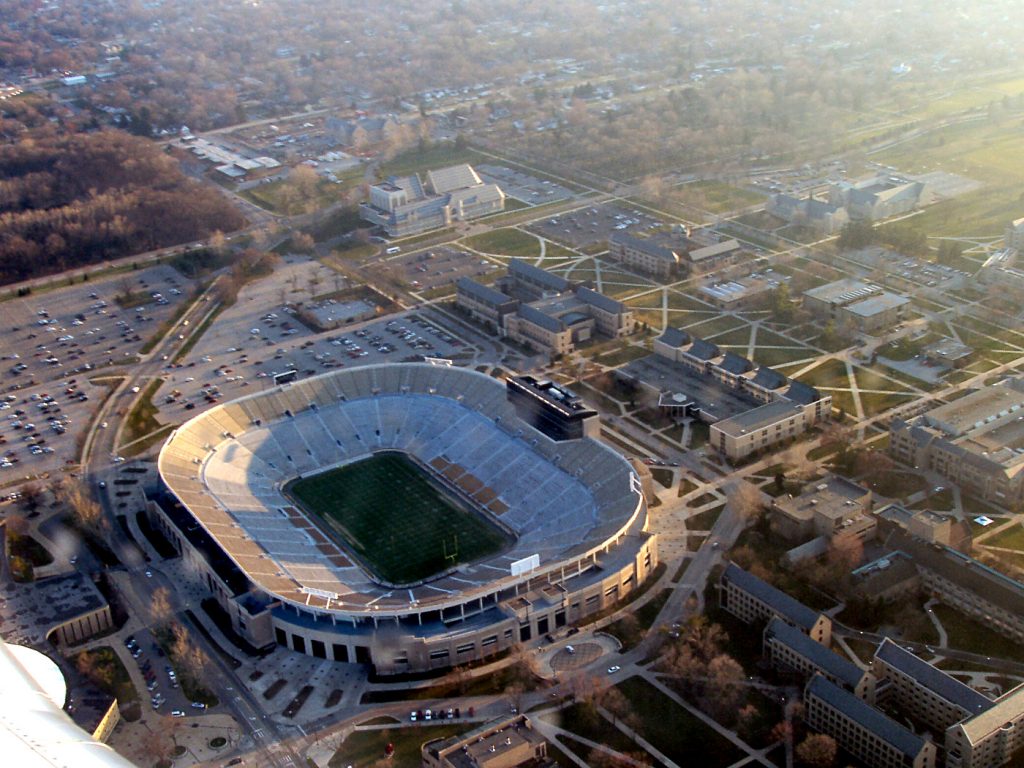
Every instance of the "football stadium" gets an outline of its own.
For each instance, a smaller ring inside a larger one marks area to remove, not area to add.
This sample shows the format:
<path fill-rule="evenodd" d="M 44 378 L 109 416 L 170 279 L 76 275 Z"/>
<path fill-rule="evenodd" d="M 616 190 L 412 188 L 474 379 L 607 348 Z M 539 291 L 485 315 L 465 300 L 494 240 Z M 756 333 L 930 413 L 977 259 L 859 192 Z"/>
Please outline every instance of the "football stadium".
<path fill-rule="evenodd" d="M 544 419 L 521 418 L 502 381 L 474 371 L 423 362 L 349 368 L 282 385 L 212 408 L 179 427 L 162 447 L 158 464 L 162 485 L 149 506 L 150 517 L 180 551 L 195 579 L 214 595 L 240 636 L 257 648 L 278 644 L 316 657 L 372 665 L 380 675 L 427 671 L 483 659 L 576 622 L 615 603 L 637 588 L 657 566 L 656 538 L 647 532 L 647 507 L 630 462 L 592 437 L 553 439 L 544 424 L 587 415 L 568 392 L 546 382 L 532 406 Z"/>

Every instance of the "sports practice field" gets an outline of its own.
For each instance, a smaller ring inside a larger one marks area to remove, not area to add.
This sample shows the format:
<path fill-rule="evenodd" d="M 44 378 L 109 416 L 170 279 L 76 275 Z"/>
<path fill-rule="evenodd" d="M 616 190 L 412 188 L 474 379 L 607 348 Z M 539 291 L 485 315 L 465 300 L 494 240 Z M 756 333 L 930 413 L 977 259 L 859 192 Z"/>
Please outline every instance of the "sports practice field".
<path fill-rule="evenodd" d="M 430 483 L 417 466 L 402 454 L 384 454 L 294 482 L 286 490 L 308 513 L 322 521 L 324 530 L 362 559 L 380 579 L 391 583 L 402 584 L 421 580 L 459 563 L 469 562 L 499 551 L 510 541 L 505 533 L 476 513 L 457 509 Z"/>

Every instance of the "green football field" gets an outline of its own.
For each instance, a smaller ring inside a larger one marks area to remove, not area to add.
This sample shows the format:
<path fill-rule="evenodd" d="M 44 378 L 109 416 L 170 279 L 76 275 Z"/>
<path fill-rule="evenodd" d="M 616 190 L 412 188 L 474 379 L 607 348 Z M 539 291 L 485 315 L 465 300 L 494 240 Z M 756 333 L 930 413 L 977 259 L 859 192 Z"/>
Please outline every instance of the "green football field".
<path fill-rule="evenodd" d="M 322 528 L 340 544 L 357 555 L 382 580 L 395 584 L 405 584 L 421 580 L 460 563 L 473 561 L 501 550 L 510 540 L 506 534 L 475 512 L 459 509 L 425 477 L 421 469 L 401 454 L 381 454 L 343 467 L 293 482 L 286 490 L 308 513 L 322 521 Z"/>

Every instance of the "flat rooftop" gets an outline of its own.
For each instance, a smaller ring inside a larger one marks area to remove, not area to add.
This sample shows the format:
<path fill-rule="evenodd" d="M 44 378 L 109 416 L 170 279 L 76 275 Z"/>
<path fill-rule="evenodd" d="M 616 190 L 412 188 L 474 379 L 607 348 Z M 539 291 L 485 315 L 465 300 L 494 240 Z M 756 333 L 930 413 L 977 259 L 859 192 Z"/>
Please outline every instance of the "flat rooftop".
<path fill-rule="evenodd" d="M 830 476 L 808 486 L 796 497 L 781 496 L 774 500 L 774 506 L 795 519 L 810 520 L 818 513 L 832 518 L 860 513 L 860 503 L 871 493 L 867 489 L 835 475 Z"/>
<path fill-rule="evenodd" d="M 904 306 L 910 303 L 910 299 L 894 294 L 885 292 L 850 304 L 846 307 L 847 311 L 862 317 L 872 317 L 881 313 Z"/>
<path fill-rule="evenodd" d="M 845 304 L 858 299 L 881 293 L 882 289 L 878 286 L 853 279 L 847 278 L 804 291 L 805 296 L 827 303 Z"/>
<path fill-rule="evenodd" d="M 1020 411 L 1020 415 L 1024 415 L 1024 381 L 1012 380 L 1005 384 L 994 386 L 984 387 L 952 402 L 929 411 L 924 416 L 925 423 L 941 430 L 951 436 L 961 436 L 995 422 L 999 418 L 1005 418 Z"/>
<path fill-rule="evenodd" d="M 716 427 L 726 434 L 735 437 L 740 437 L 771 425 L 788 416 L 796 416 L 802 412 L 801 408 L 786 400 L 779 400 L 774 402 L 754 408 L 717 423 Z"/>

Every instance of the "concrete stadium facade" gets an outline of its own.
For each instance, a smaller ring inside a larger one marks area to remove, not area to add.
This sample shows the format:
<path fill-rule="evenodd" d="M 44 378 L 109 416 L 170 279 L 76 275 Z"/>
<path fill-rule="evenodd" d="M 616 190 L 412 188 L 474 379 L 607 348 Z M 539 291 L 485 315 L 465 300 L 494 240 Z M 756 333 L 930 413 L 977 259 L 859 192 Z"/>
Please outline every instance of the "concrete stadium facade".
<path fill-rule="evenodd" d="M 163 446 L 158 463 L 164 491 L 150 506 L 150 517 L 183 555 L 194 578 L 215 596 L 238 634 L 258 648 L 278 644 L 316 657 L 372 665 L 380 675 L 419 672 L 477 661 L 575 623 L 616 603 L 640 586 L 657 566 L 657 538 L 647 531 L 647 506 L 630 463 L 594 438 L 555 442 L 519 419 L 506 399 L 504 383 L 474 371 L 423 363 L 373 366 L 337 371 L 274 388 L 210 409 L 178 428 Z M 515 543 L 499 554 L 459 566 L 412 585 L 386 585 L 375 578 L 342 543 L 332 540 L 281 490 L 288 481 L 390 451 L 404 451 L 445 486 L 515 535 Z"/>

